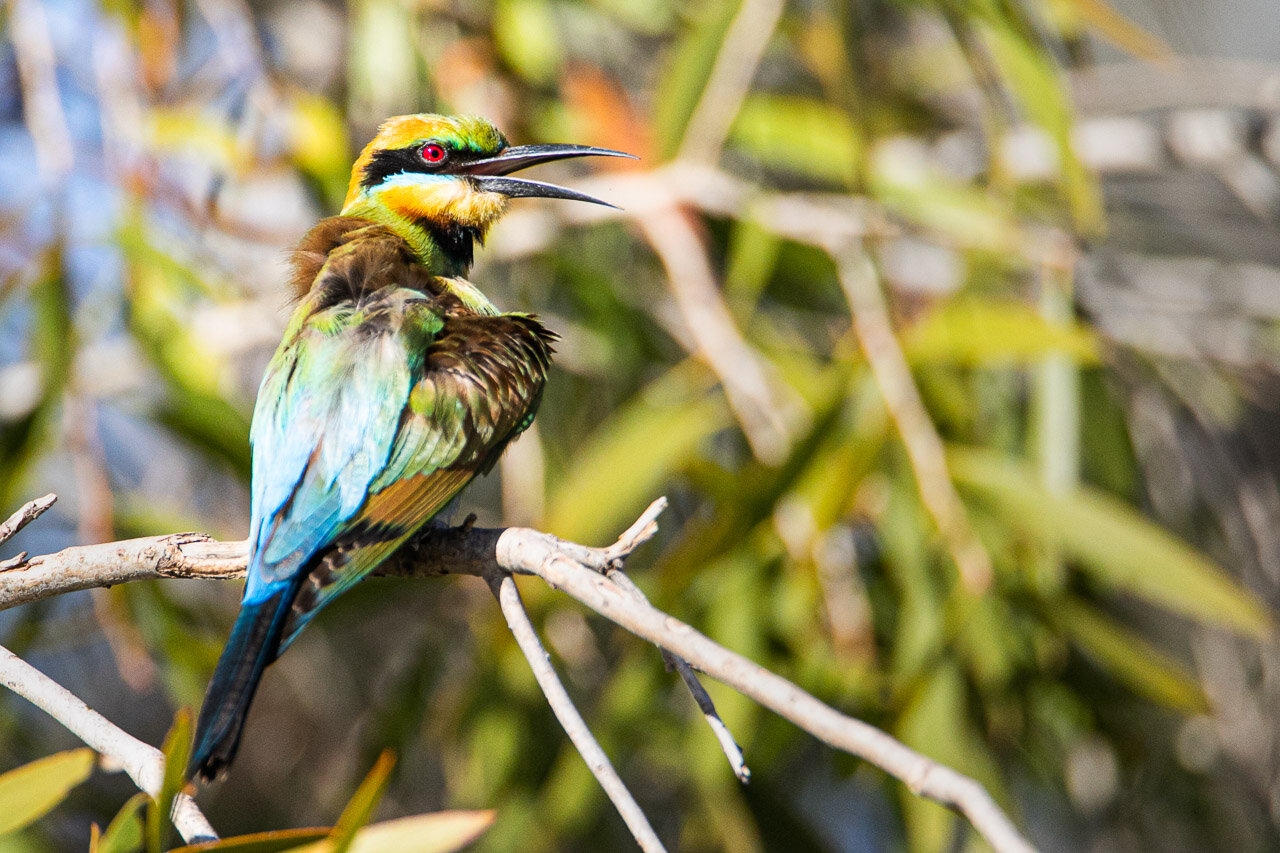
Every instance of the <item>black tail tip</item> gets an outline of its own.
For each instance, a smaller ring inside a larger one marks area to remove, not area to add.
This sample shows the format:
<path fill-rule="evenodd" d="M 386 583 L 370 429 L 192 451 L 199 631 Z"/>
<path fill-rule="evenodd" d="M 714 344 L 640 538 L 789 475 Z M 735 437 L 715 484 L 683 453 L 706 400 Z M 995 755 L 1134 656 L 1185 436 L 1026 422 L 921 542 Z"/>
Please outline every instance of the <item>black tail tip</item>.
<path fill-rule="evenodd" d="M 190 781 L 197 781 L 205 783 L 220 781 L 226 776 L 230 765 L 230 756 L 215 755 L 193 755 L 186 769 L 185 778 Z"/>

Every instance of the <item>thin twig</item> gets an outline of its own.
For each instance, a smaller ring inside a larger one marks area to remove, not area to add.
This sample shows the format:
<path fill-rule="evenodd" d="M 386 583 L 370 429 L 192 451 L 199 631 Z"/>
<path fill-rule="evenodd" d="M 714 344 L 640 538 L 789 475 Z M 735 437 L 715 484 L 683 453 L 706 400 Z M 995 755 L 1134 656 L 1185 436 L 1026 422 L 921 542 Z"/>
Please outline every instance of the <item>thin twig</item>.
<path fill-rule="evenodd" d="M 537 567 L 536 573 L 553 586 L 629 631 L 685 658 L 696 668 L 760 703 L 832 746 L 865 759 L 905 783 L 911 791 L 962 813 L 997 853 L 1031 853 L 1034 849 L 978 782 L 919 753 L 875 727 L 836 711 L 794 684 L 718 644 L 685 623 L 635 599 L 606 577 L 559 555 Z M 499 541 L 499 563 L 503 559 Z"/>
<path fill-rule="evenodd" d="M 676 671 L 690 692 L 717 739 L 736 777 L 744 784 L 749 782 L 751 773 L 740 747 L 719 715 L 711 698 L 687 662 L 664 648 L 658 647 L 667 669 Z M 620 563 L 640 544 L 652 537 L 657 531 L 656 517 L 667 507 L 666 497 L 654 501 L 637 520 L 619 538 L 615 544 L 603 550 L 613 558 L 606 570 L 606 576 L 640 603 L 648 605 L 648 599 L 635 583 L 622 571 Z"/>
<path fill-rule="evenodd" d="M 51 493 L 39 498 L 29 501 L 12 514 L 7 520 L 0 524 L 0 544 L 4 543 L 41 515 L 53 505 L 57 500 L 56 494 Z"/>
<path fill-rule="evenodd" d="M 124 770 L 140 789 L 154 798 L 159 794 L 164 774 L 164 757 L 160 750 L 134 738 L 89 707 L 72 693 L 6 649 L 0 646 L 0 683 L 22 696 L 50 715 L 89 746 Z M 187 843 L 216 840 L 218 836 L 193 800 L 181 792 L 175 799 L 171 817 L 175 827 Z"/>
<path fill-rule="evenodd" d="M 858 242 L 847 248 L 832 247 L 832 254 L 837 260 L 839 278 L 850 306 L 856 339 L 906 450 L 923 505 L 934 521 L 966 587 L 975 594 L 984 591 L 991 582 L 992 566 L 990 557 L 970 524 L 966 510 L 950 477 L 942 442 L 926 410 L 907 361 L 892 327 L 878 275 L 865 249 Z"/>
<path fill-rule="evenodd" d="M 73 166 L 74 148 L 58 88 L 56 73 L 57 62 L 48 22 L 42 3 L 37 0 L 10 0 L 9 35 L 14 51 L 22 94 L 23 115 L 34 146 L 40 178 L 49 186 L 58 186 Z"/>
<path fill-rule="evenodd" d="M 614 804 L 635 839 L 646 853 L 665 853 L 665 849 L 640 808 L 585 723 L 559 678 L 526 612 L 513 578 L 509 573 L 497 569 L 485 573 L 484 577 L 500 606 L 509 627 L 526 658 L 545 697 L 565 731 L 599 783 Z"/>

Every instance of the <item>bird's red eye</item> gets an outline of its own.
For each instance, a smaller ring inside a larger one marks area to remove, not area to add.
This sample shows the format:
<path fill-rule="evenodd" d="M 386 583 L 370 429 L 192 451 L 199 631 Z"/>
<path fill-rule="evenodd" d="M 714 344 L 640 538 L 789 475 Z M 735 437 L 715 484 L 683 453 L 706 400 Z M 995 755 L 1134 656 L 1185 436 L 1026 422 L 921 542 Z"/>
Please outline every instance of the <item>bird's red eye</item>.
<path fill-rule="evenodd" d="M 421 150 L 421 156 L 423 160 L 429 164 L 441 164 L 446 158 L 448 152 L 443 146 L 437 143 L 427 143 Z"/>

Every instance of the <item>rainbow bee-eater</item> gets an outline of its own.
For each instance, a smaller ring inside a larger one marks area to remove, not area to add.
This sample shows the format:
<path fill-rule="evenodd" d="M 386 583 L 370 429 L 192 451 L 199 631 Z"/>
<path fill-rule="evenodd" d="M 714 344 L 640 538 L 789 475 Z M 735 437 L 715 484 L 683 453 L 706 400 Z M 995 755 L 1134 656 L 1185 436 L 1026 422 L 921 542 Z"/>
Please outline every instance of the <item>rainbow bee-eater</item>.
<path fill-rule="evenodd" d="M 213 675 L 199 718 L 188 776 L 219 777 L 235 756 L 250 704 L 263 673 L 325 604 L 369 574 L 473 479 L 492 468 L 505 446 L 532 422 L 546 380 L 555 336 L 529 314 L 500 312 L 465 276 L 474 250 L 512 197 L 542 197 L 606 203 L 562 187 L 506 175 L 534 164 L 587 155 L 628 156 L 620 152 L 576 145 L 509 146 L 502 134 L 485 119 L 422 114 L 388 119 L 355 162 L 341 215 L 319 221 L 294 250 L 292 287 L 298 303 L 260 387 L 252 423 L 251 550 L 241 610 Z"/>

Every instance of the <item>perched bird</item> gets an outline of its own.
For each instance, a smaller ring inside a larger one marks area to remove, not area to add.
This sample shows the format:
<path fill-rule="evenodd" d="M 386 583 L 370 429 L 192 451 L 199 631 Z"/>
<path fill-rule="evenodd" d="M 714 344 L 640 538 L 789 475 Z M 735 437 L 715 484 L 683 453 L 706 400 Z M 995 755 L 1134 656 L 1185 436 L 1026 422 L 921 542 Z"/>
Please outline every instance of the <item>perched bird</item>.
<path fill-rule="evenodd" d="M 502 313 L 464 277 L 472 261 L 473 248 L 514 197 L 558 198 L 608 204 L 576 191 L 507 175 L 538 163 L 579 156 L 630 156 L 617 151 L 574 145 L 509 146 L 502 134 L 484 119 L 423 114 L 391 118 L 355 161 L 342 215 L 321 220 L 293 252 L 293 289 L 299 302 L 261 384 L 252 423 L 251 554 L 241 610 L 216 668 L 199 717 L 188 775 L 211 780 L 224 772 L 235 755 L 253 695 L 266 667 L 281 654 L 322 607 L 372 571 L 476 476 L 491 469 L 507 444 L 532 422 L 544 385 L 556 337 L 529 314 Z"/>

